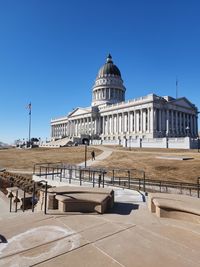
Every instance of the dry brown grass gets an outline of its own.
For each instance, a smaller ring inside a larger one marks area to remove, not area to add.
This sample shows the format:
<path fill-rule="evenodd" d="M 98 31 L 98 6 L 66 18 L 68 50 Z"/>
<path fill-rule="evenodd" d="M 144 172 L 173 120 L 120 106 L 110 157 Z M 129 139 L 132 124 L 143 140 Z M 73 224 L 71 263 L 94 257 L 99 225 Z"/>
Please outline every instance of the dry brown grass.
<path fill-rule="evenodd" d="M 110 157 L 103 161 L 98 164 L 98 167 L 116 168 L 133 169 L 140 169 L 145 171 L 146 177 L 151 179 L 168 180 L 175 181 L 196 182 L 199 175 L 200 177 L 200 153 L 197 153 L 197 151 L 187 150 L 183 150 L 151 149 L 135 149 L 130 151 L 123 149 L 116 148 Z M 155 158 L 158 156 L 177 156 L 192 157 L 192 160 L 175 160 L 161 159 Z"/>
<path fill-rule="evenodd" d="M 35 163 L 59 162 L 70 164 L 75 164 L 83 162 L 85 158 L 85 146 L 79 146 L 77 147 L 52 148 L 46 148 L 24 149 L 8 149 L 0 150 L 0 166 L 10 169 L 21 169 L 28 170 L 32 171 Z M 91 151 L 94 149 L 91 147 L 87 147 L 87 159 L 91 158 Z M 95 148 L 96 155 L 100 154 L 102 151 Z"/>
<path fill-rule="evenodd" d="M 165 180 L 196 182 L 198 176 L 200 176 L 200 154 L 193 150 L 163 149 L 132 149 L 131 151 L 117 147 L 113 147 L 114 151 L 110 157 L 100 162 L 96 166 L 105 168 L 107 167 L 112 168 L 135 169 L 133 168 L 144 170 L 147 178 Z M 59 161 L 70 164 L 76 164 L 84 161 L 84 146 L 80 146 L 76 147 L 71 147 L 50 149 L 46 148 L 33 149 L 29 150 L 15 149 L 0 150 L 0 166 L 11 169 L 17 169 L 32 170 L 35 163 L 52 162 L 59 162 Z M 192 157 L 193 159 L 184 161 L 160 159 L 156 158 L 158 156 L 168 156 L 177 156 Z M 101 154 L 101 146 L 95 147 L 96 155 Z M 91 152 L 93 148 L 89 146 L 88 149 L 88 160 L 91 156 Z"/>

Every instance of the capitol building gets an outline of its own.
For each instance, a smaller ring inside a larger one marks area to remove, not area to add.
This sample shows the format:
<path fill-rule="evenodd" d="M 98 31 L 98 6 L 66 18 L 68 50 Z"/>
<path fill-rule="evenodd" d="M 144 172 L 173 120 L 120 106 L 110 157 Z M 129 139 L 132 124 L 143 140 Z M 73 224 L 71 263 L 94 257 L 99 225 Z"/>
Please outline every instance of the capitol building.
<path fill-rule="evenodd" d="M 198 127 L 198 108 L 185 97 L 175 98 L 168 96 L 160 96 L 153 94 L 148 95 L 126 101 L 125 98 L 126 90 L 120 70 L 113 62 L 111 55 L 109 54 L 104 65 L 99 70 L 94 84 L 92 88 L 92 101 L 90 107 L 78 107 L 73 110 L 66 116 L 51 120 L 51 144 L 55 144 L 64 139 L 63 144 L 70 142 L 75 142 L 81 144 L 87 143 L 98 144 L 122 145 L 126 147 L 156 147 L 189 148 L 197 147 Z"/>

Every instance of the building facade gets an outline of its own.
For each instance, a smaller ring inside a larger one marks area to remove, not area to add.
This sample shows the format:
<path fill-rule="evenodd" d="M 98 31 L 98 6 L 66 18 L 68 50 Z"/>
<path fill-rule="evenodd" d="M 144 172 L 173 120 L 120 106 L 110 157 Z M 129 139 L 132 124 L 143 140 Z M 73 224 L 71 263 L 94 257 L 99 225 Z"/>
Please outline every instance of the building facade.
<path fill-rule="evenodd" d="M 126 89 L 123 83 L 120 71 L 117 66 L 113 63 L 111 55 L 106 58 L 106 63 L 100 68 L 92 90 L 92 102 L 90 107 L 84 108 L 77 108 L 64 117 L 51 120 L 51 136 L 52 140 L 60 139 L 66 137 L 78 143 L 90 142 L 98 144 L 126 144 L 128 140 L 130 143 L 134 144 L 135 140 L 153 140 L 159 138 L 185 138 L 183 137 L 197 138 L 198 134 L 198 112 L 197 107 L 184 97 L 175 99 L 169 96 L 163 97 L 151 94 L 131 100 L 125 101 L 125 95 Z"/>

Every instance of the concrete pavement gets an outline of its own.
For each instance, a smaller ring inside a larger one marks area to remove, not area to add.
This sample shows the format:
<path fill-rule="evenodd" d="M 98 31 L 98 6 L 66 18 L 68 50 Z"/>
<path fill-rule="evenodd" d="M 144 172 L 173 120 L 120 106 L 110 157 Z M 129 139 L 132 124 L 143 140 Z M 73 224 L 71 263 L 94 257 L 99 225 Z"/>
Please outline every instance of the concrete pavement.
<path fill-rule="evenodd" d="M 99 162 L 105 159 L 111 155 L 113 151 L 112 147 L 110 148 L 111 147 L 107 147 L 101 146 L 101 150 L 104 151 L 99 155 L 95 157 L 95 160 L 91 160 L 91 159 L 86 162 L 87 167 L 91 166 L 98 163 Z M 83 162 L 81 163 L 76 165 L 81 166 L 85 166 L 85 162 Z"/>
<path fill-rule="evenodd" d="M 113 266 L 137 267 L 144 266 L 153 267 L 158 266 L 167 267 L 171 266 L 176 267 L 195 267 L 200 266 L 200 224 L 196 224 L 184 221 L 163 218 L 159 218 L 149 212 L 147 208 L 146 202 L 143 202 L 141 196 L 138 192 L 124 189 L 115 188 L 115 199 L 116 203 L 113 209 L 109 213 L 101 215 L 93 214 L 85 214 L 77 213 L 65 215 L 57 215 L 38 213 L 25 212 L 18 213 L 13 217 L 5 218 L 5 215 L 0 222 L 0 234 L 7 239 L 8 243 L 0 243 L 0 266 L 5 267 L 13 266 L 17 267 L 38 266 L 42 267 L 61 266 L 88 266 L 86 267 Z"/>

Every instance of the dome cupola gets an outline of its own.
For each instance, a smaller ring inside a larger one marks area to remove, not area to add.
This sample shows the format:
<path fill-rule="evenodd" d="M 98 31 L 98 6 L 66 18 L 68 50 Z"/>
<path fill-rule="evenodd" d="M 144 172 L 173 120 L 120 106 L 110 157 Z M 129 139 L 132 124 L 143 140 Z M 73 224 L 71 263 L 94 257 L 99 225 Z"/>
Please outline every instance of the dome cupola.
<path fill-rule="evenodd" d="M 112 104 L 124 101 L 125 99 L 125 92 L 126 90 L 123 84 L 123 80 L 122 80 L 120 71 L 117 66 L 113 63 L 112 56 L 109 54 L 106 59 L 106 63 L 101 67 L 98 73 L 95 83 L 93 87 L 93 93 L 92 106 L 97 106 L 103 104 Z"/>
<path fill-rule="evenodd" d="M 109 54 L 106 60 L 106 62 L 100 69 L 98 73 L 98 76 L 96 77 L 102 77 L 107 75 L 110 76 L 112 75 L 121 77 L 121 75 L 120 71 L 117 66 L 113 64 L 112 58 L 113 57 Z"/>

